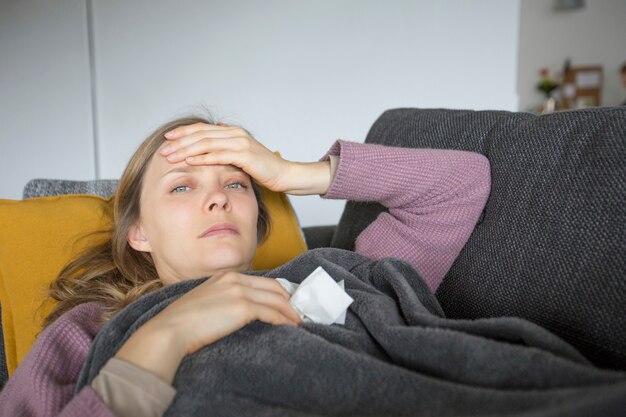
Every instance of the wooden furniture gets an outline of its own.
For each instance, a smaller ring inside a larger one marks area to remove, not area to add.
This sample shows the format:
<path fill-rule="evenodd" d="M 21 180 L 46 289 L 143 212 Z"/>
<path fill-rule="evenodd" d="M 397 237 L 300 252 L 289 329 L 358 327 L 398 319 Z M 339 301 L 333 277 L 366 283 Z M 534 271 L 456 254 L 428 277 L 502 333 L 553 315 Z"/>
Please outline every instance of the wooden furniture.
<path fill-rule="evenodd" d="M 601 106 L 601 95 L 603 83 L 603 70 L 602 66 L 598 65 L 597 66 L 571 67 L 563 74 L 563 83 L 561 87 L 561 104 L 560 109 L 575 109 Z"/>

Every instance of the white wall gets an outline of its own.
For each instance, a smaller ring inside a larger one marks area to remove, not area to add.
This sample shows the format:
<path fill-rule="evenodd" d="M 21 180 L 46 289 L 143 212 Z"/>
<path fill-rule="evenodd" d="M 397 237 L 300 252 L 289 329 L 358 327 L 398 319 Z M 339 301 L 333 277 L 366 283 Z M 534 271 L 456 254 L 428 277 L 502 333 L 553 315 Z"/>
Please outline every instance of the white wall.
<path fill-rule="evenodd" d="M 539 79 L 538 70 L 543 67 L 548 67 L 552 72 L 561 70 L 566 58 L 572 58 L 572 66 L 580 66 L 600 64 L 604 66 L 604 85 L 602 93 L 602 105 L 611 106 L 620 104 L 626 97 L 626 92 L 621 85 L 618 72 L 621 64 L 626 60 L 626 0 L 586 0 L 585 8 L 568 11 L 554 11 L 554 1 L 538 0 L 522 0 L 521 5 L 519 48 L 519 65 L 518 88 L 521 110 L 528 110 L 541 102 L 543 96 L 535 87 Z"/>
<path fill-rule="evenodd" d="M 189 0 L 179 2 L 146 0 L 129 2 L 120 0 L 94 3 L 94 13 L 99 133 L 102 145 L 100 156 L 104 177 L 118 177 L 133 149 L 154 127 L 176 114 L 207 105 L 227 121 L 242 124 L 272 150 L 278 150 L 288 159 L 309 161 L 319 158 L 337 137 L 363 141 L 373 121 L 385 109 L 402 106 L 516 109 L 515 80 L 518 11 L 515 2 L 481 0 L 479 5 L 465 2 L 417 1 L 384 2 L 355 0 L 297 1 L 293 0 L 212 2 Z M 292 197 L 292 201 L 303 225 L 333 223 L 338 220 L 344 202 L 331 203 L 315 197 Z"/>
<path fill-rule="evenodd" d="M 337 137 L 363 141 L 372 123 L 385 109 L 399 107 L 432 107 L 517 110 L 516 88 L 519 1 L 477 0 L 472 2 L 435 0 L 382 2 L 374 0 L 267 1 L 241 0 L 227 2 L 192 0 L 174 2 L 165 0 L 93 1 L 93 21 L 98 151 L 101 178 L 118 177 L 131 153 L 144 137 L 164 121 L 207 105 L 222 121 L 242 124 L 269 148 L 280 151 L 288 159 L 310 161 L 319 158 Z M 328 202 L 315 197 L 291 197 L 303 226 L 337 222 L 344 202 Z M 53 153 L 63 160 L 59 165 L 72 164 L 64 145 Z M 28 162 L 13 165 L 11 169 L 20 169 L 30 178 L 35 170 Z M 25 86 L 12 92 L 15 97 L 36 95 L 37 91 Z M 1 185 L 0 196 L 18 198 L 14 189 Z M 70 103 L 52 108 L 51 118 L 60 115 Z M 14 53 L 20 59 L 29 54 L 24 46 Z M 75 100 L 74 108 L 89 109 L 88 104 Z M 74 84 L 74 80 L 57 79 L 57 85 Z M 50 28 L 34 31 L 45 38 Z M 61 169 L 47 176 L 63 177 Z M 10 138 L 0 131 L 3 144 Z M 24 141 L 33 135 L 16 135 Z M 19 30 L 10 37 L 23 36 Z M 44 13 L 39 5 L 36 14 Z"/>
<path fill-rule="evenodd" d="M 81 0 L 65 0 L 52 2 L 44 0 L 0 0 L 0 198 L 21 198 L 23 188 L 28 180 L 38 177 L 76 179 L 89 179 L 94 177 L 94 160 L 92 134 L 91 101 L 85 2 Z"/>

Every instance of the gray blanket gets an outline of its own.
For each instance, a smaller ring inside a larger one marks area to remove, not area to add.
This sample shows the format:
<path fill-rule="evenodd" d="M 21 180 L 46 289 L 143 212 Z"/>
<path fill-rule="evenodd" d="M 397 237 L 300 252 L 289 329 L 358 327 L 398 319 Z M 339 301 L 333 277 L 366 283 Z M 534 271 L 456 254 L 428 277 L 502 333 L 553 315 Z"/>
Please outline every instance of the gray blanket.
<path fill-rule="evenodd" d="M 410 265 L 392 258 L 374 261 L 349 251 L 325 248 L 310 251 L 277 269 L 254 274 L 300 282 L 319 265 L 337 280 L 345 280 L 345 289 L 355 300 L 349 309 L 345 325 L 304 324 L 298 327 L 267 325 L 256 321 L 235 333 L 186 357 L 173 380 L 178 393 L 166 414 L 170 416 L 388 416 L 396 415 L 445 416 L 485 415 L 510 416 L 624 416 L 626 412 L 626 373 L 595 368 L 571 346 L 551 333 L 525 320 L 509 317 L 467 321 L 446 319 L 437 301 L 419 275 Z M 77 391 L 90 382 L 132 332 L 178 297 L 204 280 L 194 280 L 173 285 L 139 299 L 106 324 L 96 338 L 77 385 Z"/>

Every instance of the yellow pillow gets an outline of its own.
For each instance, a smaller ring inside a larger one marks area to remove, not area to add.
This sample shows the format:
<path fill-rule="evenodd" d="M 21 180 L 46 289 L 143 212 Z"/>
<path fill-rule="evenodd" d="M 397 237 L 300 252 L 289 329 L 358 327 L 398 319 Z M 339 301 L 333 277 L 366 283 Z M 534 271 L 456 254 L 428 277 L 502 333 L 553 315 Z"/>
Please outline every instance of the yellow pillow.
<path fill-rule="evenodd" d="M 37 310 L 45 296 L 45 290 L 67 263 L 95 238 L 85 238 L 88 233 L 106 229 L 110 225 L 112 200 L 92 195 L 65 195 L 21 200 L 0 200 L 0 305 L 7 367 L 10 375 L 29 350 L 41 328 L 42 319 L 53 305 L 47 305 L 46 310 L 37 315 Z M 264 201 L 269 210 L 272 226 L 268 239 L 258 247 L 253 263 L 254 269 L 273 269 L 307 250 L 294 212 L 286 195 L 265 190 Z"/>

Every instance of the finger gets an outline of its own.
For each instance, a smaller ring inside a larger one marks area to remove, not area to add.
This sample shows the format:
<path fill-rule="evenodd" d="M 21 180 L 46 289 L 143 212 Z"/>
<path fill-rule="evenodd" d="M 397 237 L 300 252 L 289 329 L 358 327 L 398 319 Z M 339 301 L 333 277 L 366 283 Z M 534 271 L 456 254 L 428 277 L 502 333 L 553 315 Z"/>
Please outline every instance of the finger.
<path fill-rule="evenodd" d="M 299 314 L 298 314 L 284 297 L 272 291 L 252 288 L 246 286 L 244 289 L 243 294 L 245 298 L 256 304 L 261 304 L 272 308 L 278 311 L 283 315 L 296 323 L 301 321 Z"/>
<path fill-rule="evenodd" d="M 188 158 L 207 154 L 221 152 L 229 152 L 236 151 L 235 144 L 230 144 L 226 142 L 222 143 L 215 143 L 214 140 L 204 140 L 204 141 L 193 144 L 178 150 L 168 155 L 164 155 L 169 162 L 174 163 L 182 161 Z"/>
<path fill-rule="evenodd" d="M 193 133 L 199 130 L 217 130 L 225 128 L 229 128 L 230 126 L 221 123 L 213 124 L 199 122 L 192 124 L 188 125 L 180 126 L 169 131 L 163 135 L 168 139 L 176 139 L 185 135 Z"/>
<path fill-rule="evenodd" d="M 257 320 L 270 324 L 275 325 L 279 325 L 283 324 L 290 325 L 296 325 L 302 322 L 299 318 L 299 316 L 297 321 L 292 320 L 272 308 L 261 305 L 256 306 L 256 312 Z"/>
<path fill-rule="evenodd" d="M 269 301 L 271 297 L 278 297 L 267 292 L 263 292 L 258 290 L 250 290 L 251 295 L 247 298 L 249 301 L 249 307 L 253 309 L 253 319 L 264 321 L 270 319 L 274 321 L 266 321 L 275 324 L 297 324 L 302 322 L 302 320 L 297 312 L 285 301 L 278 301 L 279 304 L 273 303 Z M 280 323 L 278 323 L 273 320 L 280 321 Z"/>
<path fill-rule="evenodd" d="M 243 162 L 240 153 L 236 152 L 220 151 L 218 152 L 213 152 L 200 155 L 186 157 L 185 162 L 189 165 L 233 165 L 243 170 Z"/>
<path fill-rule="evenodd" d="M 259 277 L 250 275 L 240 274 L 242 278 L 241 282 L 245 285 L 255 288 L 261 289 L 274 292 L 280 295 L 286 299 L 290 299 L 291 295 L 273 278 L 263 277 Z"/>
<path fill-rule="evenodd" d="M 191 124 L 177 127 L 165 133 L 164 136 L 168 139 L 175 139 L 181 136 L 190 134 L 195 132 L 199 130 L 206 130 L 214 128 L 218 128 L 218 126 L 216 125 L 205 123 L 200 122 Z"/>
<path fill-rule="evenodd" d="M 205 154 L 210 152 L 227 151 L 236 151 L 241 152 L 249 149 L 247 146 L 247 138 L 230 137 L 232 138 L 205 138 L 191 143 L 186 146 L 181 147 L 174 152 L 165 157 L 171 162 L 176 162 L 184 160 L 187 157 Z"/>
<path fill-rule="evenodd" d="M 283 296 L 275 292 L 251 287 L 238 282 L 230 284 L 230 287 L 222 291 L 222 300 L 230 299 L 232 304 L 242 307 L 246 305 L 250 307 L 257 305 L 263 305 L 272 308 L 291 320 L 295 323 L 300 322 L 300 316 Z M 247 317 L 250 319 L 256 319 L 256 317 Z"/>
<path fill-rule="evenodd" d="M 169 154 L 196 142 L 202 141 L 203 139 L 215 137 L 215 133 L 218 130 L 212 130 L 207 128 L 207 129 L 198 130 L 192 133 L 187 134 L 182 136 L 170 139 L 165 146 L 160 149 L 160 153 L 164 155 Z"/>
<path fill-rule="evenodd" d="M 231 148 L 235 145 L 244 146 L 250 141 L 249 137 L 238 135 L 236 131 L 225 131 L 221 132 L 213 131 L 199 131 L 194 133 L 169 142 L 158 151 L 166 157 L 175 153 L 181 156 L 181 160 L 186 156 L 199 153 L 203 150 L 208 151 L 212 148 L 202 148 L 205 146 L 217 146 L 222 145 Z M 197 145 L 200 152 L 197 152 L 195 147 L 190 151 L 185 149 L 197 144 L 205 144 L 203 145 Z"/>
<path fill-rule="evenodd" d="M 273 291 L 288 300 L 291 296 L 275 279 L 266 277 L 261 277 L 234 272 L 230 272 L 223 275 L 218 278 L 213 278 L 210 280 L 215 280 L 219 279 L 230 284 L 238 284 L 247 286 L 253 288 L 265 290 L 269 291 Z"/>

